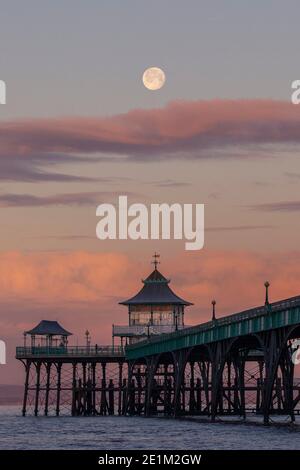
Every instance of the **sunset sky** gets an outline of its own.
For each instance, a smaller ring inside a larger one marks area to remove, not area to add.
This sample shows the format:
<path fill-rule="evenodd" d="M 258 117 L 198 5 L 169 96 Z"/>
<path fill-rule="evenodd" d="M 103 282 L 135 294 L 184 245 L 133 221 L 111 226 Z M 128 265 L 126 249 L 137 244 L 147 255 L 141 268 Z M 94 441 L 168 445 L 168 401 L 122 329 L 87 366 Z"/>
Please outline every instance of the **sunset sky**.
<path fill-rule="evenodd" d="M 0 383 L 22 383 L 23 371 L 14 359 L 14 347 L 22 342 L 22 333 L 43 319 L 59 320 L 66 329 L 74 332 L 73 343 L 83 343 L 86 327 L 90 330 L 93 343 L 111 342 L 111 323 L 127 323 L 127 311 L 118 302 L 136 293 L 151 269 L 151 256 L 155 250 L 161 253 L 161 272 L 171 278 L 174 291 L 196 305 L 187 309 L 186 323 L 195 324 L 209 319 L 211 298 L 217 299 L 217 315 L 226 315 L 264 302 L 264 280 L 270 280 L 270 299 L 274 300 L 300 294 L 300 253 L 299 249 L 300 213 L 300 106 L 291 104 L 291 82 L 300 78 L 299 59 L 299 1 L 201 1 L 153 0 L 149 3 L 136 0 L 100 1 L 55 0 L 48 2 L 11 0 L 0 6 L 0 78 L 7 84 L 7 105 L 0 105 L 0 206 L 1 210 L 0 255 L 0 339 L 7 341 L 9 364 L 0 367 Z M 96 206 L 103 202 L 116 203 L 119 194 L 128 195 L 130 202 L 155 203 L 205 203 L 205 248 L 198 252 L 186 252 L 182 241 L 99 241 L 96 237 Z M 148 66 L 160 66 L 166 73 L 166 85 L 156 93 L 146 90 L 142 83 L 142 74 Z"/>

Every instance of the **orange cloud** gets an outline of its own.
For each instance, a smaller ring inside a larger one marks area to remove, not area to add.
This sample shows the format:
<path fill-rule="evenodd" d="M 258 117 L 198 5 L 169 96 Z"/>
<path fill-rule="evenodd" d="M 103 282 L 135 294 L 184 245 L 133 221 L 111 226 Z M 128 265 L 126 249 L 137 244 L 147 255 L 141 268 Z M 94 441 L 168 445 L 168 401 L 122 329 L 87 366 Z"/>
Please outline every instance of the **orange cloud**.
<path fill-rule="evenodd" d="M 202 255 L 196 255 L 184 269 L 184 278 L 180 276 L 180 285 L 183 285 L 185 297 L 194 301 L 196 305 L 187 317 L 191 319 L 191 324 L 197 324 L 211 319 L 211 299 L 217 299 L 217 316 L 227 315 L 263 304 L 265 294 L 264 281 L 269 280 L 271 284 L 270 291 L 270 301 L 275 301 L 300 294 L 299 280 L 300 276 L 300 253 L 262 254 L 241 252 L 203 251 Z"/>
<path fill-rule="evenodd" d="M 0 302 L 14 302 L 20 305 L 24 302 L 38 303 L 47 306 L 60 305 L 62 315 L 65 307 L 69 302 L 73 306 L 78 303 L 77 311 L 83 303 L 85 308 L 98 302 L 111 309 L 115 309 L 117 302 L 137 292 L 141 286 L 140 278 L 148 274 L 148 264 L 141 270 L 139 262 L 120 253 L 69 252 L 65 253 L 55 252 L 35 253 L 8 252 L 0 254 Z M 267 278 L 271 283 L 271 296 L 274 300 L 298 294 L 300 289 L 299 285 L 300 271 L 300 253 L 266 254 L 226 251 L 214 251 L 204 250 L 196 254 L 185 253 L 164 262 L 161 271 L 172 279 L 172 287 L 179 295 L 196 304 L 191 310 L 197 313 L 197 318 L 202 321 L 197 312 L 202 311 L 205 319 L 209 314 L 211 298 L 216 298 L 221 312 L 229 314 L 236 310 L 260 304 L 264 301 L 264 282 Z M 99 321 L 101 321 L 101 312 L 99 312 Z M 111 324 L 115 319 L 111 318 Z"/>
<path fill-rule="evenodd" d="M 0 254 L 0 301 L 8 298 L 21 299 L 31 299 L 51 303 L 58 302 L 62 303 L 70 301 L 91 302 L 115 295 L 117 291 L 122 292 L 128 281 L 129 260 L 126 256 L 114 253 L 95 253 L 83 252 L 61 253 L 31 253 L 9 252 Z"/>
<path fill-rule="evenodd" d="M 8 349 L 8 365 L 4 367 L 1 382 L 12 383 L 22 380 L 22 375 L 14 357 L 14 349 L 17 344 L 22 344 L 22 333 L 36 324 L 42 319 L 55 319 L 75 334 L 70 341 L 84 344 L 84 330 L 89 329 L 94 343 L 110 344 L 111 338 L 111 323 L 124 324 L 128 322 L 127 310 L 117 303 L 135 294 L 141 288 L 141 278 L 147 276 L 150 270 L 148 260 L 140 260 L 118 253 L 71 252 L 65 253 L 41 253 L 1 252 L 0 257 L 0 338 L 5 339 Z M 164 260 L 161 269 L 162 273 L 171 278 L 171 286 L 176 293 L 195 304 L 186 310 L 186 324 L 196 324 L 209 320 L 211 315 L 211 301 L 214 297 L 217 301 L 217 316 L 232 313 L 264 303 L 264 282 L 267 278 L 271 282 L 270 297 L 273 301 L 299 294 L 300 264 L 300 253 L 265 254 L 227 251 L 214 251 L 204 250 L 198 253 L 186 253 Z"/>

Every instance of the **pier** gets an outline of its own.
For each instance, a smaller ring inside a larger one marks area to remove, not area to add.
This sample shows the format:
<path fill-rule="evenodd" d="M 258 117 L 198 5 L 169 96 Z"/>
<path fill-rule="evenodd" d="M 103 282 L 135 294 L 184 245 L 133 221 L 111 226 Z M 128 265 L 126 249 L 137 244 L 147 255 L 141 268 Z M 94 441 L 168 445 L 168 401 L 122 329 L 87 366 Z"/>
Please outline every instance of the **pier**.
<path fill-rule="evenodd" d="M 218 416 L 237 416 L 245 419 L 248 413 L 257 414 L 267 425 L 273 415 L 286 415 L 292 423 L 300 410 L 300 386 L 295 378 L 296 339 L 300 338 L 300 295 L 274 303 L 269 302 L 269 283 L 265 284 L 266 291 L 265 302 L 261 306 L 220 318 L 216 315 L 216 301 L 212 301 L 211 321 L 191 327 L 184 324 L 184 309 L 191 304 L 175 294 L 169 287 L 169 281 L 157 269 L 159 255 L 154 254 L 155 269 L 143 283 L 143 287 L 137 295 L 120 303 L 128 307 L 129 325 L 113 326 L 113 345 L 107 346 L 90 345 L 89 332 L 86 332 L 86 346 L 69 346 L 68 341 L 71 334 L 55 322 L 43 321 L 33 329 L 24 334 L 24 347 L 17 347 L 16 358 L 24 364 L 25 372 L 24 398 L 22 411 L 23 415 L 31 411 L 34 415 L 67 413 L 74 415 L 138 415 L 149 416 L 160 415 L 176 417 L 188 415 L 207 416 L 214 422 Z M 119 338 L 120 344 L 115 346 L 115 337 Z M 29 335 L 30 345 L 25 344 Z"/>

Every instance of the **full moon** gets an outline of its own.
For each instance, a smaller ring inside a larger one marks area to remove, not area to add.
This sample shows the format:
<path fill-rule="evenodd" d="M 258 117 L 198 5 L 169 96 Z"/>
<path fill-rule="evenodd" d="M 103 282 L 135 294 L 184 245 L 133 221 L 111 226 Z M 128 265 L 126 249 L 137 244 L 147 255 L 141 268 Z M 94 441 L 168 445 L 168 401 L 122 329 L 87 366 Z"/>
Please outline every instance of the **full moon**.
<path fill-rule="evenodd" d="M 147 69 L 146 69 L 143 74 L 143 78 L 142 78 L 144 86 L 148 89 L 152 91 L 161 89 L 163 86 L 166 80 L 166 78 L 165 74 L 163 70 L 157 67 L 152 67 Z"/>

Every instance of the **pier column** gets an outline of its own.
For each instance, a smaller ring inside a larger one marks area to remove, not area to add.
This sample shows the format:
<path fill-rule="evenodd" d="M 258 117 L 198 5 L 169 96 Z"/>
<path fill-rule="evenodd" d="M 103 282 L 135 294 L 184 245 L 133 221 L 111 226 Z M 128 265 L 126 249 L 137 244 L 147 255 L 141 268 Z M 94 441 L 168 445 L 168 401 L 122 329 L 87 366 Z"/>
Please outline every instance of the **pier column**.
<path fill-rule="evenodd" d="M 228 401 L 228 412 L 231 413 L 231 406 L 232 408 L 231 399 L 231 366 L 231 362 L 229 359 L 227 362 L 227 385 L 228 393 L 227 391 Z"/>
<path fill-rule="evenodd" d="M 134 415 L 135 413 L 135 383 L 134 379 L 132 379 L 129 385 L 129 395 L 128 399 L 129 403 L 129 413 L 130 415 Z"/>
<path fill-rule="evenodd" d="M 141 405 L 142 389 L 141 372 L 140 368 L 138 368 L 136 376 L 137 392 L 137 414 L 140 414 L 141 412 Z"/>
<path fill-rule="evenodd" d="M 194 412 L 195 408 L 195 395 L 194 370 L 194 362 L 191 361 L 190 364 L 190 369 L 191 373 L 190 380 L 190 388 L 189 407 L 189 412 L 192 414 Z"/>
<path fill-rule="evenodd" d="M 57 391 L 56 410 L 56 416 L 59 416 L 60 412 L 60 404 L 61 386 L 61 371 L 62 365 L 63 364 L 59 363 L 57 365 Z"/>
<path fill-rule="evenodd" d="M 102 415 L 106 415 L 107 409 L 106 387 L 106 363 L 102 363 L 102 380 L 101 395 L 101 399 L 100 414 Z"/>
<path fill-rule="evenodd" d="M 126 415 L 127 411 L 128 390 L 127 382 L 126 378 L 124 378 L 122 382 L 122 404 L 121 413 L 123 416 Z"/>
<path fill-rule="evenodd" d="M 170 413 L 170 385 L 168 375 L 168 366 L 166 363 L 164 366 L 164 378 L 163 387 L 164 407 L 164 413 L 165 415 L 169 415 Z"/>
<path fill-rule="evenodd" d="M 265 378 L 263 388 L 263 396 L 262 405 L 264 420 L 264 425 L 268 425 L 271 407 L 273 390 L 278 367 L 283 339 L 281 331 L 272 330 L 263 334 L 263 338 L 265 353 Z"/>
<path fill-rule="evenodd" d="M 246 417 L 245 391 L 245 382 L 244 378 L 245 372 L 245 357 L 243 356 L 236 355 L 233 360 L 234 367 L 236 379 L 236 408 L 237 406 L 236 412 L 245 419 Z"/>
<path fill-rule="evenodd" d="M 206 409 L 208 416 L 210 412 L 210 397 L 209 393 L 210 389 L 209 385 L 209 377 L 211 365 L 211 363 L 207 361 L 200 361 L 199 364 L 203 388 L 205 399 L 206 407 L 203 408 Z M 200 390 L 199 388 L 200 393 L 200 397 L 201 397 L 201 382 L 200 385 Z M 200 398 L 200 403 L 201 403 L 201 399 Z"/>
<path fill-rule="evenodd" d="M 294 364 L 292 360 L 292 353 L 289 347 L 285 346 L 281 356 L 280 362 L 280 366 L 282 377 L 282 384 L 280 377 L 276 380 L 281 383 L 278 387 L 278 400 L 282 400 L 284 410 L 289 414 L 291 418 L 291 422 L 295 422 L 294 401 Z M 280 407 L 280 401 L 279 403 L 279 409 Z"/>
<path fill-rule="evenodd" d="M 46 417 L 48 414 L 49 397 L 50 389 L 50 383 L 51 365 L 52 365 L 51 362 L 47 362 L 46 364 L 45 362 L 46 370 L 46 377 L 47 375 L 46 382 L 46 389 L 45 404 L 45 408 L 44 413 Z"/>
<path fill-rule="evenodd" d="M 200 378 L 197 378 L 196 383 L 196 408 L 197 412 L 201 412 L 202 410 L 202 397 L 201 382 Z"/>
<path fill-rule="evenodd" d="M 75 416 L 77 414 L 78 410 L 76 410 L 76 399 L 77 397 L 76 382 L 77 363 L 73 362 L 72 365 L 72 407 L 71 412 L 72 416 Z"/>
<path fill-rule="evenodd" d="M 223 413 L 223 403 L 224 381 L 224 377 L 223 377 L 226 364 L 228 357 L 228 353 L 230 344 L 228 340 L 223 340 L 225 341 L 220 341 L 214 344 L 210 347 L 211 367 L 211 420 L 214 422 L 218 413 Z"/>
<path fill-rule="evenodd" d="M 82 388 L 83 404 L 82 406 L 83 410 L 83 414 L 86 415 L 87 411 L 87 382 L 86 369 L 87 365 L 86 362 L 83 362 L 82 365 Z"/>
<path fill-rule="evenodd" d="M 108 414 L 110 415 L 114 415 L 114 390 L 115 390 L 113 381 L 114 380 L 110 379 L 108 389 Z"/>
<path fill-rule="evenodd" d="M 185 402 L 185 385 L 184 374 L 188 353 L 185 349 L 176 353 L 174 363 L 174 416 L 180 415 L 183 410 L 184 412 Z"/>
<path fill-rule="evenodd" d="M 22 415 L 24 416 L 26 415 L 27 401 L 28 396 L 29 378 L 30 373 L 31 361 L 27 359 L 26 363 L 24 363 L 26 375 L 25 377 L 24 394 L 23 402 Z"/>
<path fill-rule="evenodd" d="M 34 415 L 37 416 L 38 414 L 39 397 L 40 389 L 40 377 L 41 363 L 39 362 L 37 363 L 36 364 L 36 387 L 35 402 Z"/>
<path fill-rule="evenodd" d="M 157 357 L 153 356 L 149 357 L 151 358 L 147 358 L 147 362 L 145 390 L 145 406 L 144 411 L 146 416 L 149 416 L 151 413 L 151 404 L 153 397 L 153 392 L 154 376 L 156 371 L 157 365 Z"/>
<path fill-rule="evenodd" d="M 123 367 L 123 363 L 120 362 L 119 365 L 119 371 L 118 388 L 118 414 L 121 415 L 122 413 L 122 381 Z"/>
<path fill-rule="evenodd" d="M 92 414 L 95 415 L 97 414 L 96 405 L 96 363 L 92 363 Z"/>
<path fill-rule="evenodd" d="M 218 403 L 218 399 L 220 387 L 220 363 L 218 355 L 216 354 L 213 361 L 212 360 L 211 379 L 211 419 L 213 423 L 216 419 Z M 218 342 L 217 347 L 217 349 L 220 345 Z"/>

